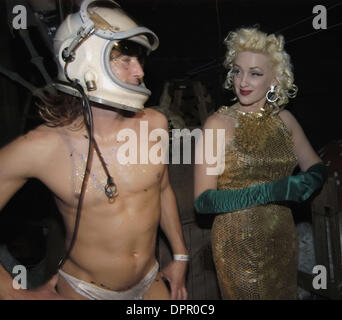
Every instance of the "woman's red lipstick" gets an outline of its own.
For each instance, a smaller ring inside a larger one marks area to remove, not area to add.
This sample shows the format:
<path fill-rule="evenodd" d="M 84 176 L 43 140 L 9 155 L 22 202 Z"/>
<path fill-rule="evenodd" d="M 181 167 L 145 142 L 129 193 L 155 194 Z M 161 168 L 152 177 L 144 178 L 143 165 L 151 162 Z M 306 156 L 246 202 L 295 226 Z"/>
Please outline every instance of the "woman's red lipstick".
<path fill-rule="evenodd" d="M 250 95 L 249 94 L 253 91 L 251 90 L 241 90 L 240 88 L 240 94 L 244 96 Z"/>

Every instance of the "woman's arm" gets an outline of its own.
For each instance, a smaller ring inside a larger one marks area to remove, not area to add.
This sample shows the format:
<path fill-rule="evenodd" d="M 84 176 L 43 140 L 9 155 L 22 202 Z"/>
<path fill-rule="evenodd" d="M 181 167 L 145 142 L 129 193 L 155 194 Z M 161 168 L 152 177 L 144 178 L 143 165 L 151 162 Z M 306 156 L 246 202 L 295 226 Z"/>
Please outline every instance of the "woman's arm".
<path fill-rule="evenodd" d="M 203 172 L 197 170 L 194 174 L 199 176 L 199 187 L 195 185 L 195 190 L 197 189 L 197 193 L 195 192 L 195 201 L 194 205 L 197 212 L 202 213 L 217 213 L 230 212 L 243 209 L 257 205 L 278 201 L 304 201 L 310 197 L 315 191 L 322 187 L 327 177 L 327 172 L 326 168 L 311 146 L 299 124 L 291 114 L 283 111 L 281 117 L 293 136 L 295 152 L 299 162 L 301 169 L 306 171 L 294 176 L 287 177 L 274 182 L 237 190 L 224 190 L 216 191 L 217 187 L 214 184 L 214 178 L 205 178 Z M 204 182 L 208 183 L 207 187 Z"/>

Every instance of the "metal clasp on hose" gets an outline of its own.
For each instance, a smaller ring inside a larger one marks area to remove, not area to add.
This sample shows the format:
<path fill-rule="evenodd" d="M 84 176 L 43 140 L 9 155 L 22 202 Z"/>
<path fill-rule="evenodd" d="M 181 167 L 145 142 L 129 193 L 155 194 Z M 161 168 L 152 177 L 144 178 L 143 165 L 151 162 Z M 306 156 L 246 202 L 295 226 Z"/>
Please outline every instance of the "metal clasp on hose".
<path fill-rule="evenodd" d="M 105 191 L 105 193 L 108 198 L 109 203 L 113 203 L 115 201 L 115 197 L 119 194 L 118 193 L 117 187 L 112 178 L 113 177 L 108 177 L 106 186 L 104 187 Z"/>

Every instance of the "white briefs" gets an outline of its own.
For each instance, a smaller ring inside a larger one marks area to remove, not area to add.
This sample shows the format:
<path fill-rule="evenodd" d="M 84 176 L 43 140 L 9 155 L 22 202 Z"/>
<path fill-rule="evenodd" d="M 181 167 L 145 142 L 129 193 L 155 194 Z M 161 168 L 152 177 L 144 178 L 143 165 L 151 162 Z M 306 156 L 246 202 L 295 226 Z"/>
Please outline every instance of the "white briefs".
<path fill-rule="evenodd" d="M 146 292 L 149 288 L 156 277 L 159 269 L 159 265 L 157 261 L 154 266 L 147 274 L 138 284 L 131 288 L 125 291 L 115 291 L 104 289 L 92 284 L 76 278 L 68 274 L 61 270 L 59 270 L 59 273 L 76 292 L 81 295 L 91 300 L 141 300 Z"/>

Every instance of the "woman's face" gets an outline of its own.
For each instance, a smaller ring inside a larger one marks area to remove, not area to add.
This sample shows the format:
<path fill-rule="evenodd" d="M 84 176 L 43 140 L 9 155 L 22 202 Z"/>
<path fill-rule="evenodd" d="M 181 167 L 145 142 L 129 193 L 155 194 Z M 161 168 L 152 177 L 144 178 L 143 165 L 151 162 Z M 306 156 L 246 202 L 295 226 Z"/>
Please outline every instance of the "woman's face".
<path fill-rule="evenodd" d="M 233 66 L 233 81 L 235 92 L 239 101 L 242 106 L 259 108 L 263 107 L 266 101 L 266 94 L 272 85 L 276 85 L 272 63 L 272 62 L 269 56 L 265 54 L 248 51 L 245 51 L 238 53 Z"/>

